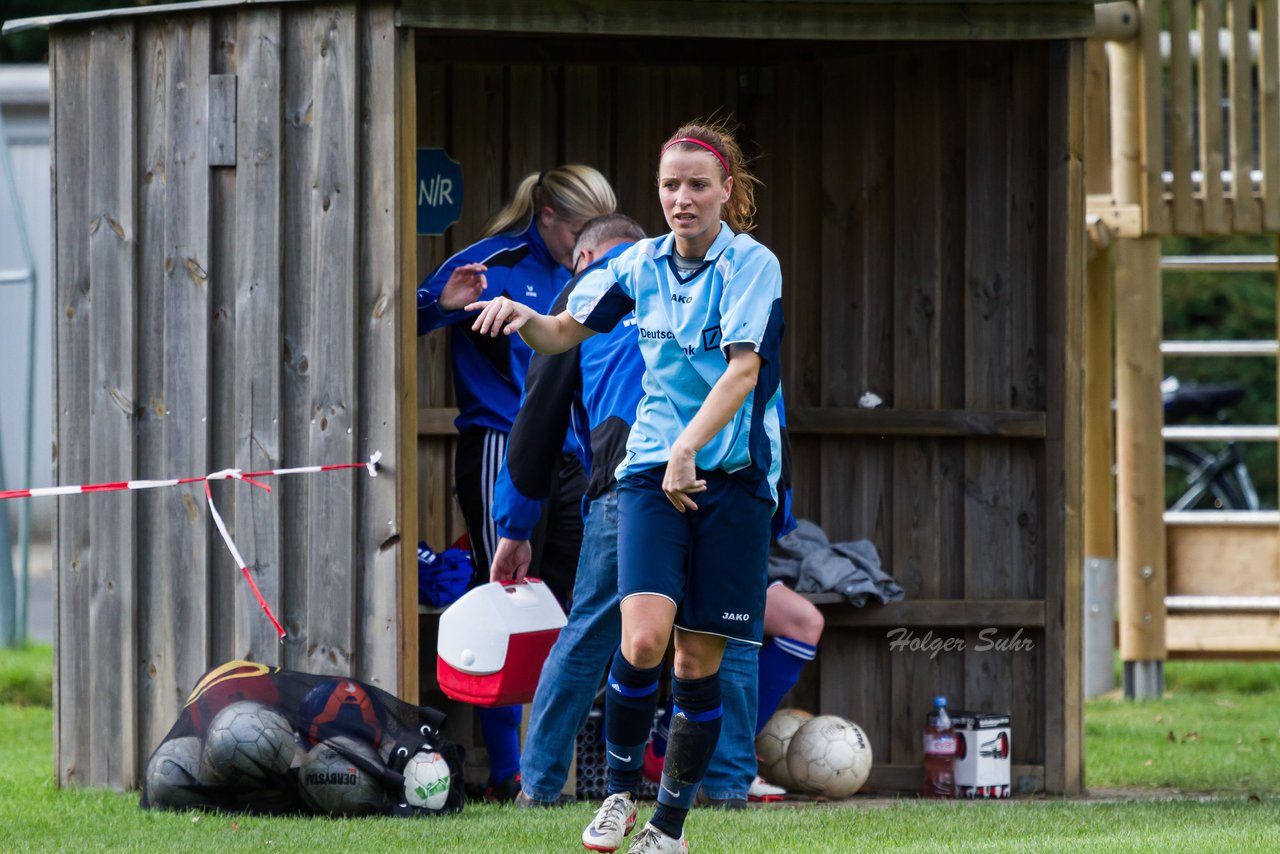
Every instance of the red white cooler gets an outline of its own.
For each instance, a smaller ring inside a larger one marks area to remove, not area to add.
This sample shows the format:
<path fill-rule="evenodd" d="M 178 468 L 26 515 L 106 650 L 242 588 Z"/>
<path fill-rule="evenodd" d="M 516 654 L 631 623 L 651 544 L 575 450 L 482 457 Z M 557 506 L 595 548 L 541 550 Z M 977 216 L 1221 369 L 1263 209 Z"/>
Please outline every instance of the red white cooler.
<path fill-rule="evenodd" d="M 566 621 L 565 614 L 547 586 L 539 580 L 530 578 L 519 582 L 492 582 L 476 587 L 461 597 L 441 614 L 438 637 L 437 680 L 443 692 L 451 698 L 482 706 L 497 706 L 526 703 L 532 700 L 543 664 Z"/>

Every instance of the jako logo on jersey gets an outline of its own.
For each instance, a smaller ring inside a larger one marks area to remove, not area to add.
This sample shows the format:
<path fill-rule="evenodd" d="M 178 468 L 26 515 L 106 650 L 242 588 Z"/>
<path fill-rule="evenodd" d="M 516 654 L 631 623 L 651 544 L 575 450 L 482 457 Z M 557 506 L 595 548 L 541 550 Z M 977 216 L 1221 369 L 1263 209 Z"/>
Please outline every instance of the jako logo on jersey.
<path fill-rule="evenodd" d="M 676 294 L 671 294 L 671 302 L 682 304 L 688 304 L 692 302 L 692 298 L 691 296 Z"/>
<path fill-rule="evenodd" d="M 733 621 L 738 621 L 742 622 L 749 621 L 750 617 L 748 614 L 742 613 L 723 612 L 721 618 L 722 620 Z"/>
<path fill-rule="evenodd" d="M 708 351 L 718 349 L 722 335 L 721 328 L 719 325 L 702 330 L 703 349 Z"/>
<path fill-rule="evenodd" d="M 653 330 L 640 327 L 639 334 L 642 339 L 648 339 L 667 340 L 676 338 L 670 330 Z"/>

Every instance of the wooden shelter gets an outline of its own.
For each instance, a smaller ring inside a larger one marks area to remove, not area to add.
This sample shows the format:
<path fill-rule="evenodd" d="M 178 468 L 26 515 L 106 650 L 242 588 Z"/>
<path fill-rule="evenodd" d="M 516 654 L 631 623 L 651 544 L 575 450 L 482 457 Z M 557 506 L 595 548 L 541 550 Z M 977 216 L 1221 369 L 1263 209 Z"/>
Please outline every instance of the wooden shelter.
<path fill-rule="evenodd" d="M 1084 232 L 1082 160 L 1084 41 L 1095 20 L 1091 2 L 865 3 L 857 2 L 403 0 L 399 3 L 207 2 L 51 20 L 54 100 L 56 266 L 56 480 L 69 483 L 358 460 L 381 448 L 386 469 L 377 480 L 345 475 L 281 482 L 270 497 L 243 484 L 220 484 L 214 493 L 263 592 L 283 613 L 289 637 L 279 645 L 210 528 L 198 491 L 61 498 L 57 516 L 57 765 L 61 783 L 128 786 L 199 672 L 231 656 L 370 679 L 408 698 L 420 694 L 414 541 L 446 544 L 462 527 L 451 493 L 453 430 L 446 332 L 414 340 L 413 291 L 420 276 L 476 237 L 479 225 L 525 173 L 562 161 L 590 162 L 612 179 L 622 208 L 656 233 L 662 226 L 651 183 L 658 145 L 681 120 L 717 112 L 735 115 L 763 181 L 758 235 L 782 259 L 787 322 L 785 374 L 800 515 L 818 521 L 835 540 L 872 539 L 907 601 L 857 610 L 832 600 L 818 663 L 792 699 L 861 722 L 876 751 L 872 786 L 913 791 L 920 784 L 920 729 L 932 695 L 975 710 L 1012 712 L 1017 790 L 1075 792 L 1083 786 L 1080 668 L 1081 314 Z M 444 237 L 414 238 L 414 148 L 443 146 L 464 168 L 463 218 Z M 858 406 L 867 391 L 884 400 L 876 409 Z"/>

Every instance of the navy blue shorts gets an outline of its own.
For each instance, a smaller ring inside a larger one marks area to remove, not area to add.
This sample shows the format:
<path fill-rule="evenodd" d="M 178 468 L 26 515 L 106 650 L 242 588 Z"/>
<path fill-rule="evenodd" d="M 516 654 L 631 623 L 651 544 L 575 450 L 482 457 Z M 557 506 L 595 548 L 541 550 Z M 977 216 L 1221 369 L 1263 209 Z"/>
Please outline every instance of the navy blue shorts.
<path fill-rule="evenodd" d="M 619 515 L 619 598 L 640 594 L 659 594 L 677 604 L 675 626 L 685 630 L 718 635 L 757 644 L 762 641 L 773 503 L 762 500 L 724 471 L 698 471 L 698 476 L 707 482 L 707 491 L 690 496 L 700 509 L 682 513 L 675 508 L 661 489 L 665 465 L 625 476 L 618 485 Z"/>

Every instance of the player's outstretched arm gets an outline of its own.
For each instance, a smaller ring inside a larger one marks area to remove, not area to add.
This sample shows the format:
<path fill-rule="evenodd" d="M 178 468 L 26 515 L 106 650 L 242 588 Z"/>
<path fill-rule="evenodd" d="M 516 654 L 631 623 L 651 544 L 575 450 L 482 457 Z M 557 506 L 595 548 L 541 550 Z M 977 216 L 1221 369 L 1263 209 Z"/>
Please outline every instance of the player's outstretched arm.
<path fill-rule="evenodd" d="M 566 311 L 554 316 L 541 314 L 525 304 L 503 297 L 498 297 L 493 300 L 472 303 L 466 306 L 467 311 L 480 311 L 471 328 L 480 334 L 495 337 L 500 333 L 508 335 L 517 331 L 531 349 L 543 354 L 552 355 L 564 352 L 594 334 L 592 330 L 577 321 Z"/>

